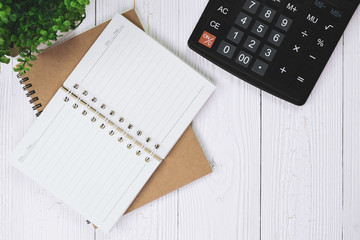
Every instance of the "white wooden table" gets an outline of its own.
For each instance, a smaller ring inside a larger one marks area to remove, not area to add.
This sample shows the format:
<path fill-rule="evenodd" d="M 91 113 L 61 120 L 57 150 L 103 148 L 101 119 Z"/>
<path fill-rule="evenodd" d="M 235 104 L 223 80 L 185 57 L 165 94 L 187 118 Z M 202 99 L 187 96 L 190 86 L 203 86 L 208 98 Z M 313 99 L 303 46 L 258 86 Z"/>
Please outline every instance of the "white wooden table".
<path fill-rule="evenodd" d="M 1 65 L 0 86 L 0 239 L 8 240 L 105 239 L 177 239 L 181 240 L 226 239 L 277 240 L 281 239 L 314 240 L 360 240 L 360 45 L 360 10 L 356 13 L 307 103 L 302 107 L 297 107 L 270 95 L 234 77 L 192 52 L 187 46 L 187 40 L 208 0 L 93 0 L 87 10 L 87 19 L 73 35 L 81 32 L 109 19 L 117 12 L 122 12 L 135 6 L 149 34 L 218 85 L 216 92 L 194 121 L 193 127 L 209 160 L 215 162 L 214 173 L 137 210 L 125 216 L 110 234 L 105 234 L 87 225 L 82 217 L 9 165 L 7 159 L 13 149 L 36 119 L 12 70 L 12 65 Z"/>

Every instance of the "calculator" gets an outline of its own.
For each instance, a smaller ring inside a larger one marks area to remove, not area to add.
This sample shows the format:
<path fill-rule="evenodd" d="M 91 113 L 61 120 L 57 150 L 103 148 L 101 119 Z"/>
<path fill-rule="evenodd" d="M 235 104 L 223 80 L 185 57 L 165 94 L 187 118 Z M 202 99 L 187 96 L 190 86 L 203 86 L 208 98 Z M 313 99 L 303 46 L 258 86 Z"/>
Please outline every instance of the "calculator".
<path fill-rule="evenodd" d="M 359 4 L 359 0 L 210 0 L 188 42 L 189 47 L 196 52 L 234 75 L 267 92 L 297 105 L 304 105 L 341 37 L 347 25 Z"/>

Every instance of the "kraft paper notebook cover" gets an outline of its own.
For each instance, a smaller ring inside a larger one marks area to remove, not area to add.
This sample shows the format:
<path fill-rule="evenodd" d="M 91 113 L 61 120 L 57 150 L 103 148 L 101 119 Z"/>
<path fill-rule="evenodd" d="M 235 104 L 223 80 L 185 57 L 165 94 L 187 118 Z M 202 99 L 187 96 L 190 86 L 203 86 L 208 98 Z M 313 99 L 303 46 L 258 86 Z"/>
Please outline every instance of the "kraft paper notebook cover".
<path fill-rule="evenodd" d="M 55 89 L 62 85 L 64 81 L 97 37 L 102 31 L 107 23 L 105 23 L 93 29 L 43 53 L 38 56 L 38 60 L 35 64 L 31 72 L 20 81 L 25 84 L 24 89 L 28 89 L 28 94 L 34 103 L 34 109 L 41 111 L 54 94 Z M 189 127 L 163 163 L 162 163 L 157 171 L 149 181 L 133 204 L 129 209 L 129 211 L 141 206 L 198 178 L 211 172 L 210 168 L 190 127 Z M 139 23 L 135 11 L 131 11 L 126 14 Z M 167 152 L 160 153 L 165 157 Z M 209 94 L 210 92 L 205 94 L 203 98 Z M 62 69 L 58 73 L 57 69 Z M 57 104 L 56 101 L 52 105 Z M 117 17 L 117 20 L 122 18 Z"/>

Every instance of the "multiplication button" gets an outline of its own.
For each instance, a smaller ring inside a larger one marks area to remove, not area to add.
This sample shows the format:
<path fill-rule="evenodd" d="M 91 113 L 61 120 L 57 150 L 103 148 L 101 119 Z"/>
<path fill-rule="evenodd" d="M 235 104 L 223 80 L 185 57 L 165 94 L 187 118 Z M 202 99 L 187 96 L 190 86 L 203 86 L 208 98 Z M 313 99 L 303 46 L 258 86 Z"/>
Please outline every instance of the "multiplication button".
<path fill-rule="evenodd" d="M 247 29 L 249 26 L 251 22 L 252 19 L 253 18 L 241 12 L 240 13 L 235 22 L 235 24 L 236 24 L 244 29 Z"/>
<path fill-rule="evenodd" d="M 251 62 L 251 61 L 253 57 L 249 54 L 245 53 L 244 51 L 240 51 L 239 55 L 238 56 L 235 61 L 237 63 L 246 68 L 248 67 Z"/>
<path fill-rule="evenodd" d="M 257 59 L 254 64 L 251 70 L 261 76 L 264 76 L 269 66 L 269 65 L 262 61 Z"/>
<path fill-rule="evenodd" d="M 225 41 L 222 41 L 219 46 L 217 50 L 217 52 L 226 57 L 230 59 L 232 58 L 235 52 L 236 48 L 234 45 L 230 44 Z"/>

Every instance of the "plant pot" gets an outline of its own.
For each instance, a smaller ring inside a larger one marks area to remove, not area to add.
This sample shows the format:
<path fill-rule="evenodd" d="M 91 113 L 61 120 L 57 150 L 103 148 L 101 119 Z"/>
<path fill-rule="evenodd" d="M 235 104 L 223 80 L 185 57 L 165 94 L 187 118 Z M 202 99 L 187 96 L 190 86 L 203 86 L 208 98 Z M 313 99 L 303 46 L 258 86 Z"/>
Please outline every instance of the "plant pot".
<path fill-rule="evenodd" d="M 16 47 L 12 48 L 9 48 L 10 52 L 10 56 L 13 58 L 17 58 L 19 56 L 18 51 Z"/>

